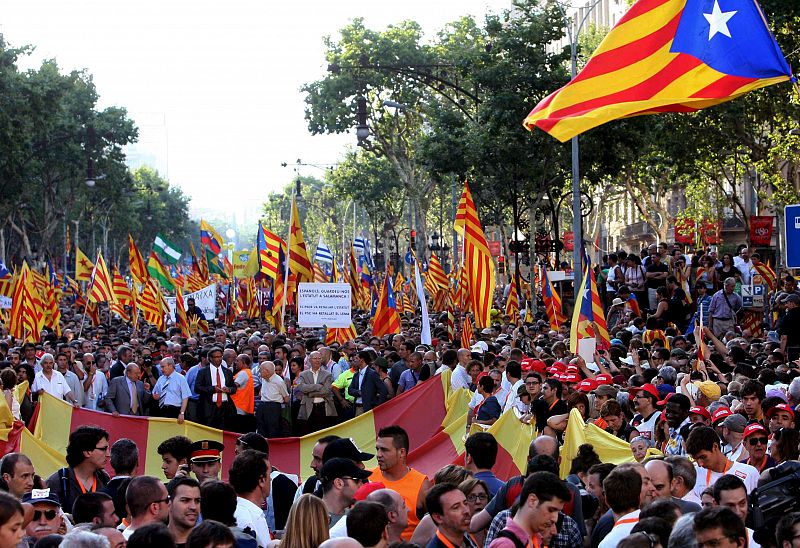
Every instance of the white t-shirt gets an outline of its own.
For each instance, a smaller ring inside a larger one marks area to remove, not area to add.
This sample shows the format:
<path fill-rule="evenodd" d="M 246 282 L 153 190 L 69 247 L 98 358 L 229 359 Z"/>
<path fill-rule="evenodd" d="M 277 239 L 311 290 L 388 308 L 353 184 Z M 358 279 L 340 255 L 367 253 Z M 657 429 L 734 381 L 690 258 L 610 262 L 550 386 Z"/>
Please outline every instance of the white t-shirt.
<path fill-rule="evenodd" d="M 640 510 L 638 510 L 622 516 L 614 525 L 612 529 L 604 539 L 599 543 L 599 548 L 614 548 L 625 538 L 630 535 L 630 532 L 639 520 L 639 516 Z"/>
<path fill-rule="evenodd" d="M 267 521 L 262 509 L 250 501 L 241 497 L 237 497 L 237 506 L 234 515 L 237 526 L 242 529 L 249 528 L 255 532 L 258 545 L 263 548 L 267 546 L 271 539 L 268 526 Z"/>
<path fill-rule="evenodd" d="M 630 424 L 637 429 L 641 436 L 654 441 L 655 437 L 654 432 L 661 416 L 661 411 L 655 411 L 651 416 L 646 419 L 640 414 L 635 415 Z"/>
<path fill-rule="evenodd" d="M 724 474 L 730 474 L 740 478 L 744 482 L 748 495 L 758 486 L 759 472 L 755 467 L 742 463 L 729 461 L 728 467 L 725 473 L 714 472 L 705 468 L 695 465 L 697 476 L 696 483 L 693 491 L 699 498 L 706 487 L 711 486 Z"/>

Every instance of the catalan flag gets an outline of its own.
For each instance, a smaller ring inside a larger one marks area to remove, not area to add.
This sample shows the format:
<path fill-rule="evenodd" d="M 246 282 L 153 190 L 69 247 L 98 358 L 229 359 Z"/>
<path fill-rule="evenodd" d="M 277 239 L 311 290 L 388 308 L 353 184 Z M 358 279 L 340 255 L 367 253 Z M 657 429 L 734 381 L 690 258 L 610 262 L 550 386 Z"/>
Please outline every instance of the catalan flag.
<path fill-rule="evenodd" d="M 395 334 L 400 333 L 401 325 L 394 294 L 391 277 L 387 276 L 382 286 L 380 296 L 373 319 L 372 332 L 373 336 L 381 337 L 388 334 Z"/>
<path fill-rule="evenodd" d="M 562 303 L 560 296 L 550 280 L 546 267 L 543 266 L 543 283 L 542 294 L 550 327 L 551 329 L 556 330 L 567 321 L 563 312 Z"/>
<path fill-rule="evenodd" d="M 292 200 L 291 226 L 288 240 L 289 252 L 289 267 L 290 271 L 296 274 L 299 282 L 312 281 L 313 275 L 311 264 L 306 246 L 300 221 L 295 196 Z"/>
<path fill-rule="evenodd" d="M 213 227 L 204 220 L 201 219 L 200 224 L 201 243 L 212 251 L 215 255 L 219 254 L 225 241 Z"/>
<path fill-rule="evenodd" d="M 32 272 L 27 263 L 23 262 L 23 266 L 17 274 L 9 317 L 9 335 L 26 342 L 39 342 L 41 331 L 44 326 L 44 317 L 43 313 L 44 307 L 40 294 L 34 287 L 32 276 Z"/>
<path fill-rule="evenodd" d="M 75 279 L 78 281 L 90 281 L 94 267 L 94 265 L 82 251 L 76 245 L 76 254 Z"/>
<path fill-rule="evenodd" d="M 488 327 L 491 323 L 491 311 L 496 282 L 495 277 L 495 268 L 484 232 L 467 182 L 465 181 L 464 188 L 457 210 L 454 228 L 464 239 L 464 263 L 463 267 L 467 272 L 469 291 L 469 301 L 475 317 L 476 327 L 481 328 Z"/>
<path fill-rule="evenodd" d="M 358 333 L 352 321 L 350 327 L 346 328 L 327 328 L 325 340 L 325 344 L 329 345 L 335 342 L 341 345 L 353 340 L 358 337 Z"/>
<path fill-rule="evenodd" d="M 313 271 L 314 275 L 312 280 L 317 283 L 329 283 L 329 278 L 318 264 L 315 263 L 313 266 Z"/>
<path fill-rule="evenodd" d="M 432 280 L 432 284 L 438 289 L 446 289 L 448 286 L 448 280 L 441 263 L 435 253 L 432 253 L 428 263 L 427 276 Z"/>
<path fill-rule="evenodd" d="M 113 289 L 117 302 L 110 305 L 110 310 L 119 315 L 122 320 L 126 322 L 130 321 L 130 316 L 125 308 L 125 305 L 134 307 L 132 292 L 116 267 L 112 269 L 113 285 Z"/>
<path fill-rule="evenodd" d="M 116 302 L 116 297 L 113 288 L 113 280 L 103 259 L 102 254 L 98 254 L 98 256 L 87 291 L 89 303 L 97 303 L 104 302 L 111 303 Z"/>
<path fill-rule="evenodd" d="M 132 236 L 129 233 L 129 263 L 131 275 L 138 283 L 143 284 L 149 276 L 144 260 Z"/>
<path fill-rule="evenodd" d="M 508 285 L 510 285 L 505 308 L 505 314 L 511 318 L 511 322 L 516 325 L 519 320 L 519 301 L 515 283 L 513 281 Z"/>
<path fill-rule="evenodd" d="M 758 264 L 754 264 L 754 268 L 756 272 L 762 276 L 764 284 L 768 286 L 769 291 L 773 291 L 777 284 L 777 275 L 773 269 L 767 264 L 758 261 Z"/>
<path fill-rule="evenodd" d="M 259 258 L 259 271 L 274 280 L 284 276 L 284 269 L 283 265 L 287 249 L 286 243 L 278 236 L 259 224 L 259 229 L 257 239 L 257 247 Z"/>
<path fill-rule="evenodd" d="M 182 290 L 180 287 L 176 287 L 176 297 L 175 320 L 176 325 L 181 331 L 181 335 L 184 337 L 191 337 L 189 322 L 187 316 L 186 307 L 184 301 Z"/>
<path fill-rule="evenodd" d="M 600 349 L 608 348 L 610 344 L 605 318 L 597 289 L 593 270 L 587 260 L 584 267 L 583 282 L 576 296 L 576 303 L 571 324 L 570 345 L 573 352 L 578 352 L 580 339 L 595 339 L 596 347 Z"/>
<path fill-rule="evenodd" d="M 664 112 L 691 112 L 734 99 L 749 91 L 788 80 L 792 77 L 790 68 L 769 29 L 756 0 L 638 0 L 607 35 L 581 72 L 569 83 L 544 99 L 533 109 L 524 122 L 526 128 L 538 127 L 563 142 L 587 130 L 612 120 L 634 115 Z"/>
<path fill-rule="evenodd" d="M 461 337 L 461 348 L 471 348 L 472 342 L 474 339 L 474 332 L 471 318 L 470 318 L 469 314 L 465 314 L 463 320 L 462 330 Z"/>

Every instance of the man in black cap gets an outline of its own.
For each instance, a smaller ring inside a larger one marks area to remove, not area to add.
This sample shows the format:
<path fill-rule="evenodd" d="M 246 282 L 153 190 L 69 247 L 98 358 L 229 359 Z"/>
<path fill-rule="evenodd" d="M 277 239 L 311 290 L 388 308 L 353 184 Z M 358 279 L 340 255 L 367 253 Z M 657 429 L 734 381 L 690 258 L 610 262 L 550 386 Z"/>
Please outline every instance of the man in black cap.
<path fill-rule="evenodd" d="M 218 478 L 221 467 L 221 453 L 224 449 L 224 445 L 218 441 L 208 440 L 195 441 L 191 446 L 190 459 L 192 471 L 201 485 L 206 481 Z"/>
<path fill-rule="evenodd" d="M 329 526 L 333 526 L 337 521 L 346 515 L 347 510 L 355 501 L 355 493 L 372 473 L 357 466 L 352 460 L 343 458 L 332 458 L 323 465 L 320 471 L 320 477 L 322 485 L 322 499 L 326 506 L 330 520 Z"/>
<path fill-rule="evenodd" d="M 22 503 L 28 503 L 32 505 L 34 509 L 31 520 L 26 527 L 26 536 L 23 541 L 22 545 L 28 545 L 32 546 L 40 539 L 49 535 L 59 534 L 61 528 L 63 523 L 63 517 L 58 495 L 50 489 L 35 489 L 30 493 L 25 494 L 22 499 Z"/>
<path fill-rule="evenodd" d="M 359 468 L 364 469 L 365 467 L 363 463 L 374 458 L 374 454 L 372 454 L 361 451 L 352 438 L 340 438 L 327 444 L 323 452 L 322 460 L 323 464 L 334 458 L 344 458 L 353 461 Z"/>

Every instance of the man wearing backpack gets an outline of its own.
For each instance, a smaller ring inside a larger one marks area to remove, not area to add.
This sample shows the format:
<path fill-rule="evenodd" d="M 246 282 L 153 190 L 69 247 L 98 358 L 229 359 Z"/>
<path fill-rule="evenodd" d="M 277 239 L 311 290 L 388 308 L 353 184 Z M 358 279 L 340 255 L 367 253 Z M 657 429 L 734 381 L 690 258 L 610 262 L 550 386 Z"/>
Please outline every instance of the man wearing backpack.
<path fill-rule="evenodd" d="M 110 457 L 108 432 L 101 428 L 94 426 L 80 426 L 70 434 L 66 454 L 67 468 L 62 468 L 51 475 L 46 482 L 51 492 L 57 495 L 61 503 L 62 508 L 69 509 L 73 507 L 75 499 L 82 493 L 102 491 L 109 481 L 109 476 L 104 470 Z"/>
<path fill-rule="evenodd" d="M 491 543 L 489 548 L 522 548 L 529 546 L 536 548 L 541 546 L 541 534 L 553 526 L 558 521 L 559 513 L 563 508 L 565 502 L 569 501 L 571 497 L 570 493 L 564 482 L 554 474 L 550 472 L 535 472 L 526 478 L 521 492 L 519 506 L 513 518 L 508 520 L 505 528 L 499 532 Z"/>

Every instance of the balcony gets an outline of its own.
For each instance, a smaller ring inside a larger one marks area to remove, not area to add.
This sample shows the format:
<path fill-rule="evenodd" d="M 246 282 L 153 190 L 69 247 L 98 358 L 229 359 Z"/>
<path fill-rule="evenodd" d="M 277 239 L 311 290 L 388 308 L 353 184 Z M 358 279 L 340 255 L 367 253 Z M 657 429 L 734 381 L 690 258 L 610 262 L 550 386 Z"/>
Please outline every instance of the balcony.
<path fill-rule="evenodd" d="M 621 237 L 626 238 L 638 238 L 645 235 L 656 235 L 651 228 L 647 223 L 643 221 L 639 221 L 629 225 L 622 229 L 621 233 Z"/>

